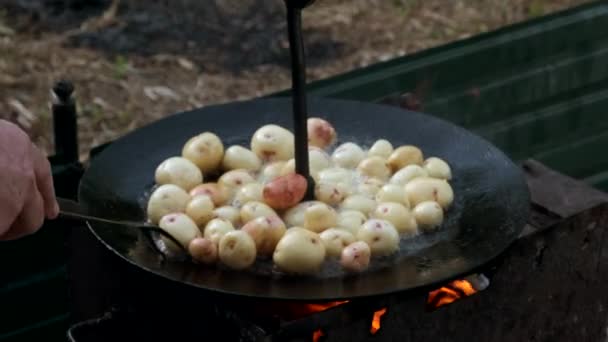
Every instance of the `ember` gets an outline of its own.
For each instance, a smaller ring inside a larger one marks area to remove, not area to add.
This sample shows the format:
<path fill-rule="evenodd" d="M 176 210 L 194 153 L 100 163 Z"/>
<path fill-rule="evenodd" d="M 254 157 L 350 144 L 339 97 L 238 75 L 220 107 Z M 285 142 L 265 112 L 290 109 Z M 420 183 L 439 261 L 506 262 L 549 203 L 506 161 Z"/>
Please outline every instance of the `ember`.
<path fill-rule="evenodd" d="M 469 281 L 465 280 L 456 280 L 437 290 L 430 292 L 428 296 L 427 303 L 427 309 L 433 310 L 438 308 L 449 304 L 461 298 L 467 297 L 472 295 L 478 292 Z"/>
<path fill-rule="evenodd" d="M 383 315 L 387 312 L 387 308 L 384 308 L 380 310 L 375 312 L 374 315 L 371 325 L 370 332 L 371 334 L 375 334 L 381 327 L 381 319 Z"/>
<path fill-rule="evenodd" d="M 317 329 L 313 334 L 313 342 L 319 342 L 321 341 L 321 337 L 325 336 L 325 335 L 321 329 Z"/>

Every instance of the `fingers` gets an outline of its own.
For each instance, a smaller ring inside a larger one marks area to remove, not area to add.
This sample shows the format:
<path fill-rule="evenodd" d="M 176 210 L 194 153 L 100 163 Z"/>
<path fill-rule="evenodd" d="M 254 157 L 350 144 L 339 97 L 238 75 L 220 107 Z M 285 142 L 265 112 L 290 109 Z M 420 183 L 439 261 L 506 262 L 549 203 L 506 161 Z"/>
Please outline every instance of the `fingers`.
<path fill-rule="evenodd" d="M 23 209 L 15 221 L 9 229 L 8 233 L 4 236 L 2 236 L 2 240 L 14 240 L 34 233 L 43 225 L 45 217 L 44 201 L 35 183 L 33 183 L 29 190 Z"/>
<path fill-rule="evenodd" d="M 33 162 L 36 180 L 36 184 L 44 204 L 44 211 L 48 219 L 52 219 L 56 218 L 59 212 L 59 207 L 55 196 L 55 192 L 51 170 L 50 164 L 48 160 L 40 150 L 33 145 L 32 146 L 32 150 Z"/>

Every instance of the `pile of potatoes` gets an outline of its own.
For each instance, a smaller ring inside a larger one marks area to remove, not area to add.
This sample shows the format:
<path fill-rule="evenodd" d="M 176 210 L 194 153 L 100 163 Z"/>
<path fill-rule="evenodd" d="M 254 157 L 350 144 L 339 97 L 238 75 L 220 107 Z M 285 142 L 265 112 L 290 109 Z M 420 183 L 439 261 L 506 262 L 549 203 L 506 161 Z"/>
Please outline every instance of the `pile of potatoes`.
<path fill-rule="evenodd" d="M 386 256 L 398 252 L 400 241 L 439 227 L 444 219 L 444 214 L 453 202 L 454 194 L 449 182 L 452 178 L 450 165 L 438 157 L 426 157 L 418 147 L 410 145 L 394 147 L 388 140 L 380 139 L 366 150 L 352 141 L 336 146 L 337 135 L 333 125 L 320 118 L 309 118 L 308 125 L 310 175 L 315 181 L 315 200 L 303 201 L 307 186 L 307 179 L 295 173 L 293 132 L 272 123 L 259 128 L 253 135 L 249 146 L 225 146 L 218 136 L 208 131 L 187 140 L 180 155 L 165 159 L 155 170 L 156 187 L 148 200 L 147 211 L 149 220 L 174 236 L 198 263 L 211 265 L 219 263 L 236 270 L 248 268 L 258 259 L 271 259 L 278 271 L 295 274 L 315 274 L 327 259 L 337 260 L 347 272 L 360 272 L 366 269 L 374 257 Z M 170 248 L 179 247 L 167 240 L 166 245 Z"/>

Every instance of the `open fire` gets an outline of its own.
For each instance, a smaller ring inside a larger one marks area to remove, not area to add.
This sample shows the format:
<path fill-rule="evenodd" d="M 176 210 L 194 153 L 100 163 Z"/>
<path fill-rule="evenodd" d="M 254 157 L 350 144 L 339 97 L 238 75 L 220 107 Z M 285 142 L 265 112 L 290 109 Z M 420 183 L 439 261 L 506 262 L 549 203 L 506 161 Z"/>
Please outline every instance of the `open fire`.
<path fill-rule="evenodd" d="M 431 311 L 443 306 L 450 304 L 462 298 L 470 296 L 478 292 L 474 287 L 472 283 L 465 279 L 461 280 L 456 280 L 436 290 L 430 292 L 427 298 L 427 310 Z"/>

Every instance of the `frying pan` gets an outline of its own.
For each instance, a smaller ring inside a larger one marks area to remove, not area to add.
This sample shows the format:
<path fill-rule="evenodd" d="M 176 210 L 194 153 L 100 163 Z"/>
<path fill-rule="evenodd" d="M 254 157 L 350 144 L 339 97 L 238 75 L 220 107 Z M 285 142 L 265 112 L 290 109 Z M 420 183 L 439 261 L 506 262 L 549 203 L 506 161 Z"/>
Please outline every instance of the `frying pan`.
<path fill-rule="evenodd" d="M 423 235 L 403 244 L 403 252 L 387 260 L 380 260 L 365 273 L 352 275 L 338 272 L 330 267 L 316 276 L 284 276 L 269 271 L 270 267 L 256 266 L 253 271 L 235 271 L 220 267 L 208 267 L 164 259 L 148 245 L 142 234 L 135 231 L 89 222 L 89 228 L 102 244 L 125 260 L 148 272 L 184 285 L 218 293 L 257 298 L 304 301 L 325 301 L 374 296 L 415 289 L 441 283 L 465 275 L 495 258 L 515 240 L 523 228 L 528 215 L 529 193 L 522 172 L 507 156 L 488 142 L 464 129 L 434 117 L 389 106 L 333 99 L 311 98 L 308 102 L 310 115 L 325 118 L 335 126 L 340 142 L 352 141 L 368 148 L 376 139 L 387 139 L 396 146 L 410 144 L 419 146 L 426 156 L 437 156 L 447 161 L 452 168 L 455 199 L 442 227 L 435 232 Z M 264 124 L 277 124 L 292 130 L 291 98 L 273 98 L 221 104 L 176 114 L 140 128 L 117 140 L 93 159 L 82 179 L 79 189 L 79 203 L 90 215 L 127 220 L 145 220 L 146 197 L 154 183 L 154 170 L 166 158 L 180 154 L 182 147 L 188 139 L 204 131 L 212 131 L 220 137 L 226 147 L 235 144 L 248 146 L 253 132 Z"/>

